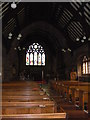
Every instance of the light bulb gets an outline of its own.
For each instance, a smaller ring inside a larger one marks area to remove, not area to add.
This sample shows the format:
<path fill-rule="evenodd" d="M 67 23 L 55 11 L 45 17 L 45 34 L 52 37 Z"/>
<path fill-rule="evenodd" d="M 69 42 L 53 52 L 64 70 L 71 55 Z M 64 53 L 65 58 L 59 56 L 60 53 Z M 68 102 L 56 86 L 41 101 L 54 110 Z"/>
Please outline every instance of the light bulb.
<path fill-rule="evenodd" d="M 11 8 L 15 9 L 17 7 L 14 1 L 11 5 Z"/>
<path fill-rule="evenodd" d="M 84 41 L 82 38 L 81 42 L 83 43 Z"/>
<path fill-rule="evenodd" d="M 9 36 L 12 37 L 12 33 L 9 33 Z"/>
<path fill-rule="evenodd" d="M 76 41 L 79 41 L 79 38 L 76 38 Z"/>
<path fill-rule="evenodd" d="M 23 36 L 20 34 L 17 36 L 21 38 Z"/>
<path fill-rule="evenodd" d="M 17 48 L 14 48 L 15 51 Z"/>
<path fill-rule="evenodd" d="M 90 41 L 90 37 L 89 36 L 88 41 Z"/>
<path fill-rule="evenodd" d="M 9 35 L 8 39 L 12 39 L 11 35 L 10 37 Z"/>
<path fill-rule="evenodd" d="M 18 40 L 20 40 L 19 36 L 17 39 Z"/>
<path fill-rule="evenodd" d="M 24 50 L 25 50 L 24 46 L 23 49 Z"/>
<path fill-rule="evenodd" d="M 86 37 L 86 36 L 84 36 L 83 38 L 85 41 Z"/>
<path fill-rule="evenodd" d="M 71 52 L 71 50 L 72 49 L 68 48 L 68 51 Z"/>

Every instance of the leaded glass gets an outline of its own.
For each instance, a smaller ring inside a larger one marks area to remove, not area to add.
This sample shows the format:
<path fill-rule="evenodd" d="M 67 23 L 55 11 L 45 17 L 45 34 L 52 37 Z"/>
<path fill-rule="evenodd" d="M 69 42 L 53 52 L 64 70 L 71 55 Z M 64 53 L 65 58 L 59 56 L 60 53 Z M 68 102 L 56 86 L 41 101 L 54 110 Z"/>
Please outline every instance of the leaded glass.
<path fill-rule="evenodd" d="M 45 53 L 43 53 L 42 56 L 42 65 L 45 65 Z"/>
<path fill-rule="evenodd" d="M 90 62 L 86 56 L 84 56 L 83 63 L 83 74 L 90 74 Z"/>
<path fill-rule="evenodd" d="M 37 65 L 37 52 L 34 52 L 34 65 Z"/>
<path fill-rule="evenodd" d="M 33 65 L 33 53 L 30 53 L 30 65 Z"/>
<path fill-rule="evenodd" d="M 41 65 L 41 53 L 39 53 L 38 56 L 38 65 Z"/>
<path fill-rule="evenodd" d="M 26 56 L 26 65 L 29 65 L 29 53 L 27 51 Z"/>
<path fill-rule="evenodd" d="M 83 74 L 85 74 L 85 63 L 83 63 Z"/>
<path fill-rule="evenodd" d="M 40 66 L 41 65 L 45 66 L 45 53 L 43 47 L 37 43 L 32 43 L 34 44 L 30 45 L 28 51 L 27 49 L 26 58 L 26 65 L 35 65 L 36 67 L 36 65 Z"/>
<path fill-rule="evenodd" d="M 88 72 L 90 75 L 90 60 L 88 63 Z"/>

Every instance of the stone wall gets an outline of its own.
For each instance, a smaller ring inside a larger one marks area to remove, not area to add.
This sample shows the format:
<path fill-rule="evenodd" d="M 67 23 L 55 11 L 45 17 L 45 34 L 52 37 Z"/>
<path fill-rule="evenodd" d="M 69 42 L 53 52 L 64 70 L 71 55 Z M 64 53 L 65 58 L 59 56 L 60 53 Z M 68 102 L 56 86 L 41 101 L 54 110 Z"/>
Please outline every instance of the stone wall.
<path fill-rule="evenodd" d="M 6 49 L 3 45 L 2 52 L 2 81 L 4 82 L 8 81 L 15 80 L 16 77 L 17 79 L 18 73 L 18 61 L 17 50 L 16 52 L 13 48 L 12 50 L 12 52 L 11 50 L 8 54 Z"/>
<path fill-rule="evenodd" d="M 88 75 L 83 75 L 82 73 L 81 64 L 82 66 L 82 61 L 84 56 L 90 57 L 89 50 L 90 52 L 89 46 L 90 45 L 86 44 L 83 45 L 77 49 L 73 51 L 75 52 L 71 53 L 67 53 L 67 52 L 62 54 L 64 54 L 64 62 L 66 67 L 65 68 L 65 73 L 67 77 L 67 71 L 70 77 L 70 73 L 72 70 L 77 72 L 78 79 L 80 79 L 82 81 L 88 81 L 90 78 L 90 76 Z M 68 77 L 65 78 L 68 79 Z"/>

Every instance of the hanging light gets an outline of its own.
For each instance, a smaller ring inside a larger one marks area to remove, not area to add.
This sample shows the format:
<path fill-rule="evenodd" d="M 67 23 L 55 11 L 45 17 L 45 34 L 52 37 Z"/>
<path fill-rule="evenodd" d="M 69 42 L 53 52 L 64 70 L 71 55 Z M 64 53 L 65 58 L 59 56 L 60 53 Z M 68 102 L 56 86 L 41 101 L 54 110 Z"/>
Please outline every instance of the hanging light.
<path fill-rule="evenodd" d="M 12 37 L 10 36 L 8 36 L 8 39 L 12 39 Z"/>
<path fill-rule="evenodd" d="M 17 6 L 15 2 L 14 1 L 11 5 L 11 8 L 15 9 Z"/>
<path fill-rule="evenodd" d="M 20 34 L 17 36 L 20 38 L 23 36 Z"/>
<path fill-rule="evenodd" d="M 76 38 L 76 41 L 79 41 L 79 38 Z"/>
<path fill-rule="evenodd" d="M 61 50 L 64 52 L 66 52 L 66 50 L 64 49 Z"/>
<path fill-rule="evenodd" d="M 16 46 L 14 49 L 15 50 L 17 50 Z"/>
<path fill-rule="evenodd" d="M 18 49 L 20 49 L 20 46 L 18 46 Z"/>
<path fill-rule="evenodd" d="M 20 40 L 20 37 L 17 37 L 17 40 Z"/>
<path fill-rule="evenodd" d="M 12 37 L 12 33 L 9 33 L 9 36 Z"/>
<path fill-rule="evenodd" d="M 25 47 L 23 47 L 23 50 L 25 50 Z"/>
<path fill-rule="evenodd" d="M 21 51 L 21 48 L 18 50 Z"/>
<path fill-rule="evenodd" d="M 81 42 L 84 43 L 84 40 L 82 38 Z"/>
<path fill-rule="evenodd" d="M 72 49 L 68 48 L 68 51 L 71 52 L 71 50 Z"/>
<path fill-rule="evenodd" d="M 83 38 L 85 41 L 86 37 L 86 36 L 84 36 Z"/>
<path fill-rule="evenodd" d="M 88 41 L 90 41 L 90 37 L 89 36 Z"/>

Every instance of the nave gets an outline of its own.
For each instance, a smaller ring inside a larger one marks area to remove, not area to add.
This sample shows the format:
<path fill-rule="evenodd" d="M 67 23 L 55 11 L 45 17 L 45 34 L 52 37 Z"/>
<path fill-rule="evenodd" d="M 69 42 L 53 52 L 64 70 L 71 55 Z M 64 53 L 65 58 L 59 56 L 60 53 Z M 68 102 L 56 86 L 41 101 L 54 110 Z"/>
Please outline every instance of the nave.
<path fill-rule="evenodd" d="M 2 1 L 4 2 L 0 2 L 0 21 L 2 25 L 2 38 L 0 38 L 0 84 L 2 100 L 0 96 L 1 103 L 0 107 L 2 107 L 2 113 L 0 117 L 5 120 L 24 120 L 57 120 L 86 120 L 90 119 L 90 3 L 86 0 L 68 0 L 72 2 L 57 2 L 57 0 L 50 2 L 38 2 L 34 2 L 34 0 L 30 0 L 33 2 L 25 2 L 18 0 L 15 2 L 6 2 Z"/>

